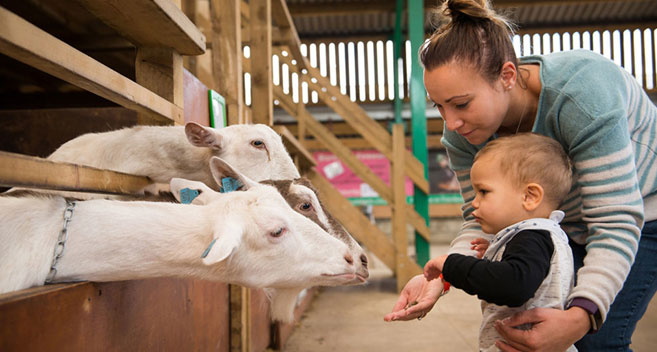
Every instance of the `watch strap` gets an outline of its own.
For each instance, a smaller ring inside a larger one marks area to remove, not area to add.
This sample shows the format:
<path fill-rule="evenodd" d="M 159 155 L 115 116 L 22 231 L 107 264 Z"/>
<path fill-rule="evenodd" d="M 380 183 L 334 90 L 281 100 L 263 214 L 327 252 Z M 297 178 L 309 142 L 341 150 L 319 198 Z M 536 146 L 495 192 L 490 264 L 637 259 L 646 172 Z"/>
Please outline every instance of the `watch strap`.
<path fill-rule="evenodd" d="M 597 333 L 595 332 L 599 331 L 602 325 L 602 319 L 601 314 L 598 307 L 595 303 L 590 300 L 585 298 L 577 297 L 570 303 L 569 307 L 575 306 L 584 309 L 588 313 L 591 329 L 587 332 L 590 334 Z"/>

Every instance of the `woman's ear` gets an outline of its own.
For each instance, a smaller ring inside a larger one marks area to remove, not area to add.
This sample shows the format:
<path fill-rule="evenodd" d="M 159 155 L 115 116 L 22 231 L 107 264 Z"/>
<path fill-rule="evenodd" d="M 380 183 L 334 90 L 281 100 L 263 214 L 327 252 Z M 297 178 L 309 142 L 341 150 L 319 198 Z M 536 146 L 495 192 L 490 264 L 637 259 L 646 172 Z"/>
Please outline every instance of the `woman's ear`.
<path fill-rule="evenodd" d="M 508 91 L 512 89 L 516 82 L 517 76 L 517 68 L 512 62 L 508 61 L 503 64 L 501 71 L 500 76 L 503 88 Z"/>
<path fill-rule="evenodd" d="M 544 189 L 539 184 L 535 183 L 530 183 L 525 186 L 523 197 L 523 207 L 528 211 L 532 211 L 538 208 L 542 202 L 544 197 Z"/>

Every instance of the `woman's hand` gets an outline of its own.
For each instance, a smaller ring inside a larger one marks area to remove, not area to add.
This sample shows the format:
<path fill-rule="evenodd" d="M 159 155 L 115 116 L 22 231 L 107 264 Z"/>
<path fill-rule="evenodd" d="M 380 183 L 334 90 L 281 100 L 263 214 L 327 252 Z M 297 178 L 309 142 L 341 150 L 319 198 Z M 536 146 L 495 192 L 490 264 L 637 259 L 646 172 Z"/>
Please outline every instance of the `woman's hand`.
<path fill-rule="evenodd" d="M 495 345 L 504 352 L 515 351 L 564 351 L 585 335 L 591 327 L 587 312 L 583 309 L 578 307 L 572 307 L 566 311 L 548 308 L 537 308 L 517 313 L 507 319 L 495 321 L 495 328 L 505 341 L 498 340 Z M 530 330 L 520 330 L 513 327 L 531 322 L 533 325 Z"/>
<path fill-rule="evenodd" d="M 489 241 L 483 238 L 478 238 L 470 242 L 471 246 L 471 249 L 476 251 L 477 253 L 476 257 L 480 259 L 484 257 L 483 256 L 485 252 L 489 246 Z"/>
<path fill-rule="evenodd" d="M 384 321 L 390 321 L 401 320 L 405 321 L 424 317 L 433 307 L 443 291 L 443 284 L 442 280 L 437 280 L 427 281 L 423 275 L 417 275 L 409 280 L 402 291 L 398 300 L 394 306 L 391 313 L 384 316 Z"/>

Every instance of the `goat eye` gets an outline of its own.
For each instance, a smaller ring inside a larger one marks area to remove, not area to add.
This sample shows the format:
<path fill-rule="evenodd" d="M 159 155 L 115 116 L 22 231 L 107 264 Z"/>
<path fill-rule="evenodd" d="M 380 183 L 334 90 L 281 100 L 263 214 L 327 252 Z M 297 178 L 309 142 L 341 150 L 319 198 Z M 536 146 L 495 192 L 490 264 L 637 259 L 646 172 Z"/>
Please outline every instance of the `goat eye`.
<path fill-rule="evenodd" d="M 252 142 L 251 140 L 251 145 L 257 148 L 264 148 L 265 146 L 264 142 L 260 140 L 253 140 Z"/>
<path fill-rule="evenodd" d="M 304 211 L 308 211 L 308 210 L 312 209 L 312 205 L 310 203 L 306 202 L 304 203 L 302 203 L 299 207 L 300 209 Z"/>
<path fill-rule="evenodd" d="M 272 237 L 278 237 L 282 236 L 282 235 L 284 231 L 284 230 L 282 227 L 280 228 L 274 232 L 271 233 Z"/>

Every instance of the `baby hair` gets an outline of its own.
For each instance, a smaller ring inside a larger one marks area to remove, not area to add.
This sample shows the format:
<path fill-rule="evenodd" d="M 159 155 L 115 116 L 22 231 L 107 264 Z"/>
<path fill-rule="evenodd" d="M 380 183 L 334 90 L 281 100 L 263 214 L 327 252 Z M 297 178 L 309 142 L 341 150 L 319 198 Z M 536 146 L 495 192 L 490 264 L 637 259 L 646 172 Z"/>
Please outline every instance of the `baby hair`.
<path fill-rule="evenodd" d="M 509 177 L 520 187 L 530 183 L 538 183 L 544 188 L 546 200 L 550 201 L 556 208 L 565 199 L 571 188 L 573 181 L 572 162 L 560 144 L 554 139 L 534 133 L 522 133 L 514 135 L 501 137 L 486 144 L 475 156 L 474 162 L 484 157 L 492 157 L 496 159 L 504 175 Z"/>
<path fill-rule="evenodd" d="M 514 33 L 514 24 L 502 16 L 493 11 L 486 0 L 446 0 L 437 11 L 436 15 L 442 23 L 420 49 L 419 56 L 424 69 L 430 71 L 435 68 L 456 60 L 468 63 L 477 69 L 490 83 L 500 76 L 503 63 L 509 61 L 518 67 L 518 62 L 511 39 Z"/>

